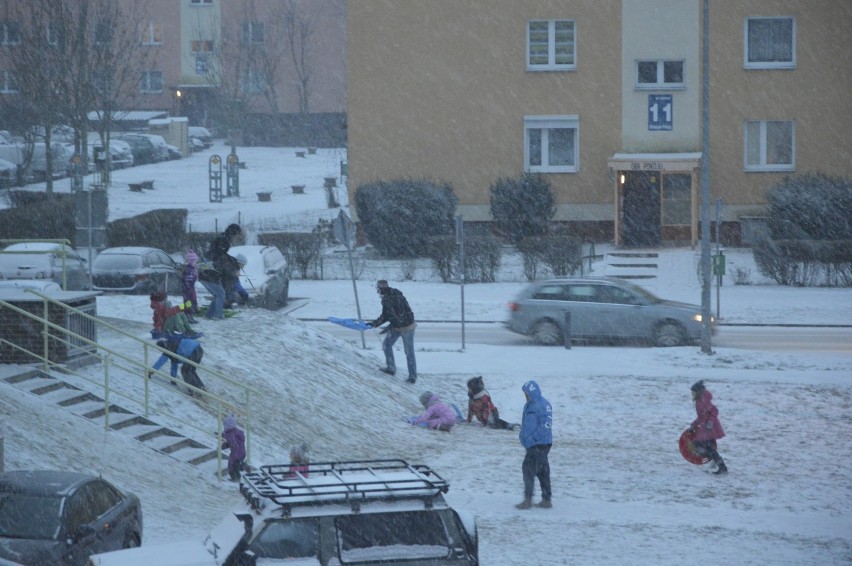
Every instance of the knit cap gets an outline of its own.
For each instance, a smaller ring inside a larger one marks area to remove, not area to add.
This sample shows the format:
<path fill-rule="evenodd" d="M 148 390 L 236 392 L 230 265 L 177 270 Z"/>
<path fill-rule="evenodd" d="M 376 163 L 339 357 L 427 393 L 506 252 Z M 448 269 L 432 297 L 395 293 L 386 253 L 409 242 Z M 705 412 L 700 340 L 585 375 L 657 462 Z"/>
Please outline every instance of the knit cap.
<path fill-rule="evenodd" d="M 186 264 L 191 265 L 195 265 L 199 259 L 195 251 L 191 249 L 186 252 L 185 256 L 185 260 Z"/>
<path fill-rule="evenodd" d="M 231 430 L 236 428 L 236 419 L 234 415 L 228 415 L 223 421 L 223 426 L 225 431 Z"/>

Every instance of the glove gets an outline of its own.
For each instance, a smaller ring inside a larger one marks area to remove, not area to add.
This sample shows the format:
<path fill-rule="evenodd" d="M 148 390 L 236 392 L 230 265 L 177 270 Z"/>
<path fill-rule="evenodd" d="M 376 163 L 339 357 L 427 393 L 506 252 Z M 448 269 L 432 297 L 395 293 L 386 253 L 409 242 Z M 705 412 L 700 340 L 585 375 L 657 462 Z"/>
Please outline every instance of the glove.
<path fill-rule="evenodd" d="M 150 371 L 146 371 L 146 377 L 147 379 L 151 379 L 153 374 L 153 372 L 149 370 Z"/>
<path fill-rule="evenodd" d="M 417 417 L 416 416 L 412 416 L 405 420 L 409 423 L 409 424 L 414 425 L 417 419 Z"/>
<path fill-rule="evenodd" d="M 373 324 L 374 323 L 370 322 L 365 323 L 365 324 L 368 329 L 372 329 L 373 328 Z"/>

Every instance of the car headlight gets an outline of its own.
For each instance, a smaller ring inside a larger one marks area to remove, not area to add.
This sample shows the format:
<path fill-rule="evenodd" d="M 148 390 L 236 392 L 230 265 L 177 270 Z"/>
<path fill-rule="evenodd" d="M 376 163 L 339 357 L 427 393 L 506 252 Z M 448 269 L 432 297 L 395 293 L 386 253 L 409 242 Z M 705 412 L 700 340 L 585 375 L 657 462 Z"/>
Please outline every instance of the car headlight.
<path fill-rule="evenodd" d="M 701 322 L 702 322 L 703 318 L 701 314 L 697 314 L 692 317 L 694 321 Z M 711 314 L 710 320 L 711 324 L 715 323 L 716 322 L 715 318 Z"/>

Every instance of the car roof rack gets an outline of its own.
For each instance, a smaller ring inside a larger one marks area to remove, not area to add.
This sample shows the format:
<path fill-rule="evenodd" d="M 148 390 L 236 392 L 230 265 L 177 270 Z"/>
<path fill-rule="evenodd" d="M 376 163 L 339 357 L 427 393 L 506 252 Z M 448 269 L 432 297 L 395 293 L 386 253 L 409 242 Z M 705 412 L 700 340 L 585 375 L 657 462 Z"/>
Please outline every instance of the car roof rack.
<path fill-rule="evenodd" d="M 293 505 L 327 503 L 350 503 L 354 512 L 359 511 L 361 502 L 371 500 L 388 500 L 404 498 L 421 498 L 428 509 L 433 507 L 433 499 L 448 491 L 449 483 L 426 465 L 412 465 L 401 459 L 384 459 L 314 463 L 310 464 L 308 473 L 291 472 L 289 464 L 264 465 L 251 472 L 242 472 L 240 492 L 252 508 L 259 512 L 268 500 L 280 506 L 284 515 L 289 515 Z"/>

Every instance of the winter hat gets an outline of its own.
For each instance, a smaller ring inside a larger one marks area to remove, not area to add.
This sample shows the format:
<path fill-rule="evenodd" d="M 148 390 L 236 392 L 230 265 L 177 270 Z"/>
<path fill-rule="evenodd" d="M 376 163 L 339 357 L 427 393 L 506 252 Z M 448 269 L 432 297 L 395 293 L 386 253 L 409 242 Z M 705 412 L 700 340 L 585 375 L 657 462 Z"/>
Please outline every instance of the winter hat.
<path fill-rule="evenodd" d="M 307 459 L 308 445 L 306 444 L 302 444 L 300 445 L 296 445 L 291 448 L 290 454 L 291 458 L 300 461 L 304 461 Z"/>
<path fill-rule="evenodd" d="M 697 393 L 703 392 L 705 390 L 705 386 L 703 380 L 700 380 L 692 385 L 691 387 L 691 391 Z"/>
<path fill-rule="evenodd" d="M 424 391 L 424 392 L 420 394 L 419 399 L 420 403 L 425 407 L 428 407 L 430 401 L 434 394 L 430 391 Z"/>
<path fill-rule="evenodd" d="M 377 281 L 376 288 L 379 289 L 388 288 L 389 286 L 388 281 L 383 279 Z"/>
<path fill-rule="evenodd" d="M 185 260 L 186 264 L 191 265 L 195 265 L 198 261 L 198 255 L 191 249 L 186 252 L 185 256 Z"/>
<path fill-rule="evenodd" d="M 234 223 L 229 225 L 224 232 L 225 236 L 229 237 L 229 238 L 242 233 L 242 229 L 239 225 Z"/>
<path fill-rule="evenodd" d="M 247 259 L 245 255 L 241 253 L 237 253 L 235 257 L 236 261 L 242 266 L 248 265 L 247 264 Z"/>
<path fill-rule="evenodd" d="M 478 376 L 468 380 L 467 386 L 471 393 L 475 394 L 481 392 L 484 388 L 484 384 L 482 376 Z"/>
<path fill-rule="evenodd" d="M 236 428 L 236 419 L 234 415 L 228 415 L 223 421 L 223 427 L 225 431 L 231 430 Z"/>
<path fill-rule="evenodd" d="M 149 297 L 151 301 L 160 302 L 164 301 L 166 298 L 165 294 L 161 292 L 157 291 L 154 291 L 150 293 Z"/>

